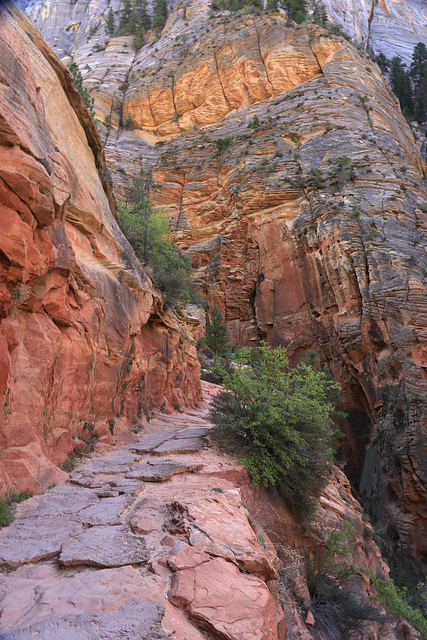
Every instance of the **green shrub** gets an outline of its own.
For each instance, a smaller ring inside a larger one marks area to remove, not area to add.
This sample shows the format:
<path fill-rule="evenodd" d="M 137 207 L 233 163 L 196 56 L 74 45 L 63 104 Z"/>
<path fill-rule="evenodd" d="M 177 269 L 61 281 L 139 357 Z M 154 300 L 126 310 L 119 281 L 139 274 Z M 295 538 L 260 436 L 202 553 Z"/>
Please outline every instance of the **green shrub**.
<path fill-rule="evenodd" d="M 190 278 L 191 262 L 179 249 L 173 242 L 170 236 L 170 220 L 166 213 L 154 210 L 149 197 L 149 185 L 141 176 L 133 180 L 133 185 L 127 191 L 127 204 L 119 203 L 119 218 L 120 226 L 142 264 L 147 268 L 156 284 L 162 292 L 167 305 L 176 306 L 190 302 L 201 305 L 203 300 L 199 293 L 192 287 Z"/>
<path fill-rule="evenodd" d="M 51 173 L 51 169 L 48 161 L 44 158 L 40 157 L 36 157 L 36 160 L 41 164 L 42 164 L 45 169 L 49 175 L 50 177 Z"/>
<path fill-rule="evenodd" d="M 226 136 L 228 137 L 218 139 L 215 142 L 217 149 L 217 154 L 221 154 L 228 147 L 232 141 L 232 137 Z"/>
<path fill-rule="evenodd" d="M 423 638 L 427 638 L 427 611 L 426 607 L 427 597 L 427 584 L 421 583 L 417 585 L 417 594 L 409 595 L 407 587 L 399 588 L 392 579 L 384 579 L 370 576 L 377 592 L 378 600 L 387 611 L 400 616 L 421 633 Z"/>
<path fill-rule="evenodd" d="M 360 637 L 366 621 L 382 621 L 385 617 L 376 605 L 365 597 L 354 593 L 352 583 L 357 573 L 351 561 L 350 550 L 355 532 L 354 527 L 349 523 L 343 521 L 326 534 L 322 542 L 314 545 L 310 556 L 306 556 L 305 560 L 307 583 L 311 598 L 311 606 L 316 623 L 314 627 L 330 640 L 346 640 L 352 638 Z"/>
<path fill-rule="evenodd" d="M 339 386 L 323 372 L 316 372 L 314 368 L 303 362 L 293 369 L 289 365 L 286 350 L 280 347 L 272 350 L 264 343 L 257 349 L 241 350 L 231 371 L 223 373 L 225 391 L 221 392 L 211 404 L 210 419 L 216 427 L 214 433 L 216 438 L 225 449 L 238 452 L 255 485 L 275 486 L 300 520 L 307 520 L 312 516 L 318 498 L 329 477 L 329 466 L 334 452 L 337 429 L 332 420 L 334 405 L 327 396 Z"/>
<path fill-rule="evenodd" d="M 28 490 L 24 490 L 17 493 L 13 493 L 3 500 L 0 500 L 0 527 L 8 526 L 12 523 L 14 518 L 13 511 L 13 504 L 19 503 L 31 497 L 34 494 Z"/>
<path fill-rule="evenodd" d="M 133 117 L 131 113 L 129 113 L 126 115 L 125 124 L 124 126 L 129 129 L 131 129 L 135 128 L 135 123 Z"/>
<path fill-rule="evenodd" d="M 13 515 L 11 507 L 8 503 L 4 501 L 0 501 L 0 527 L 8 526 L 8 525 L 12 523 L 13 519 Z"/>
<path fill-rule="evenodd" d="M 229 344 L 227 336 L 227 329 L 224 323 L 224 319 L 222 314 L 218 307 L 214 306 L 211 312 L 210 322 L 207 322 L 206 329 L 206 345 L 216 356 L 225 356 L 229 350 Z"/>
<path fill-rule="evenodd" d="M 94 99 L 90 97 L 88 89 L 83 87 L 83 78 L 81 74 L 80 70 L 77 64 L 73 61 L 68 64 L 68 68 L 72 75 L 74 80 L 75 86 L 77 90 L 81 96 L 85 104 L 90 115 L 93 117 L 95 113 L 94 108 Z"/>

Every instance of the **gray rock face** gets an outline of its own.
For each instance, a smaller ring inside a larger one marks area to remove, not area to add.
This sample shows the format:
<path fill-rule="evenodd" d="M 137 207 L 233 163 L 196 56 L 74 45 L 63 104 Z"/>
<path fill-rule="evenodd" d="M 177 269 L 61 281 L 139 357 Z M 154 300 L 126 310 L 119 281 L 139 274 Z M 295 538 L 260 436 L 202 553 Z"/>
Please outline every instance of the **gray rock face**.
<path fill-rule="evenodd" d="M 410 63 L 414 46 L 420 41 L 427 42 L 427 4 L 421 0 L 403 0 L 399 2 L 388 0 L 375 1 L 369 0 L 325 0 L 324 3 L 333 21 L 341 26 L 351 37 L 355 42 L 368 44 L 376 54 L 383 53 L 388 59 L 398 55 L 406 64 Z"/>
<path fill-rule="evenodd" d="M 130 564 L 138 564 L 146 562 L 148 555 L 143 542 L 128 533 L 127 528 L 123 527 L 97 526 L 83 531 L 71 539 L 67 540 L 63 545 L 59 560 L 63 566 L 85 565 L 99 567 L 118 567 Z"/>
<path fill-rule="evenodd" d="M 160 445 L 154 449 L 153 449 L 152 453 L 158 455 L 178 453 L 193 453 L 199 450 L 203 447 L 203 442 L 201 438 L 183 438 L 179 439 L 175 439 L 169 440 Z"/>
<path fill-rule="evenodd" d="M 82 525 L 74 521 L 67 519 L 62 516 L 45 516 L 43 517 L 17 521 L 0 534 L 0 566 L 4 564 L 10 567 L 16 567 L 23 564 L 32 563 L 51 558 L 59 552 L 64 541 L 82 531 Z"/>
<path fill-rule="evenodd" d="M 203 464 L 185 464 L 174 461 L 160 461 L 162 462 L 138 465 L 127 474 L 127 478 L 134 479 L 140 479 L 149 482 L 162 482 L 170 479 L 175 474 L 193 472 L 203 468 Z"/>
<path fill-rule="evenodd" d="M 100 614 L 69 615 L 40 622 L 23 629 L 0 636 L 0 640 L 24 640 L 28 638 L 38 638 L 42 640 L 116 640 L 120 639 L 125 640 L 166 640 L 166 636 L 161 629 L 160 624 L 164 614 L 164 607 L 161 603 L 136 600 L 132 600 L 121 607 L 119 611 Z"/>
<path fill-rule="evenodd" d="M 107 497 L 103 498 L 96 504 L 81 510 L 78 515 L 78 519 L 84 524 L 88 524 L 92 526 L 101 525 L 113 525 L 120 524 L 120 515 L 129 501 L 128 496 L 122 496 L 118 497 Z"/>

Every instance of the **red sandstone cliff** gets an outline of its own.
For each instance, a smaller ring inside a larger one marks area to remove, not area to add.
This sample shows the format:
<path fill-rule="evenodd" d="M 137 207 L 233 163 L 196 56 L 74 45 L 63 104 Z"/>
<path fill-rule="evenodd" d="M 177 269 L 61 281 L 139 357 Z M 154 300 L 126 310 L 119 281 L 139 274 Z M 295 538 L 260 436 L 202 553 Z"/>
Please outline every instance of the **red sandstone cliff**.
<path fill-rule="evenodd" d="M 426 273 L 427 194 L 424 182 L 424 166 L 413 136 L 376 64 L 350 44 L 316 27 L 297 28 L 282 15 L 208 16 L 209 3 L 202 0 L 175 6 L 159 39 L 153 43 L 152 34 L 139 52 L 135 51 L 131 37 L 112 38 L 104 51 L 87 45 L 74 51 L 94 98 L 101 126 L 107 157 L 118 193 L 141 168 L 154 169 L 155 201 L 168 209 L 177 241 L 192 257 L 196 280 L 211 304 L 218 304 L 224 312 L 233 341 L 249 345 L 264 337 L 274 344 L 292 342 L 295 360 L 313 348 L 343 386 L 344 407 L 349 415 L 346 427 L 347 443 L 342 453 L 346 471 L 358 487 L 376 521 L 386 526 L 394 552 L 414 549 L 418 561 L 426 557 L 427 487 L 425 424 L 426 362 Z M 102 50 L 105 31 L 102 18 L 96 40 Z M 129 113 L 135 124 L 133 131 L 122 127 Z"/>
<path fill-rule="evenodd" d="M 162 299 L 138 263 L 114 218 L 115 204 L 99 137 L 66 70 L 25 17 L 11 5 L 0 7 L 0 391 L 0 494 L 14 487 L 40 489 L 64 475 L 56 466 L 73 447 L 73 438 L 81 434 L 86 422 L 101 435 L 124 430 L 140 415 L 159 405 L 192 404 L 200 395 L 199 369 L 193 340 L 173 313 L 164 311 Z"/>
<path fill-rule="evenodd" d="M 208 20 L 199 1 L 184 10 L 175 7 L 159 40 L 142 48 L 131 62 L 121 94 L 112 94 L 110 76 L 93 87 L 100 114 L 108 107 L 113 125 L 105 128 L 106 153 L 117 189 L 122 192 L 131 174 L 141 167 L 153 169 L 153 197 L 171 214 L 173 231 L 180 246 L 191 255 L 196 282 L 210 303 L 222 307 L 233 343 L 252 344 L 263 338 L 274 344 L 289 344 L 295 360 L 313 348 L 343 386 L 347 442 L 341 453 L 349 476 L 356 483 L 377 522 L 386 524 L 401 559 L 411 547 L 420 561 L 427 551 L 427 483 L 424 397 L 427 392 L 426 309 L 427 193 L 424 180 L 425 167 L 412 134 L 376 64 L 350 44 L 318 27 L 297 28 L 280 15 L 219 15 Z M 118 126 L 130 113 L 136 125 L 133 132 Z M 102 66 L 118 42 L 114 40 L 107 48 Z"/>

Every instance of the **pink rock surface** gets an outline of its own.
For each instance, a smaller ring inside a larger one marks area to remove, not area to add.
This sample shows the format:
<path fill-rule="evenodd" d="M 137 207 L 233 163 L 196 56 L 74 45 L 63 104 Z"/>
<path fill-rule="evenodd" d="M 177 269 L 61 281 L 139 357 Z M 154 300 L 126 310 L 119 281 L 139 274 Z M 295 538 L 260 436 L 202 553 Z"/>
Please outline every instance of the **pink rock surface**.
<path fill-rule="evenodd" d="M 116 437 L 124 430 L 118 415 L 123 417 L 125 432 L 143 409 L 201 401 L 199 371 L 194 342 L 175 314 L 164 310 L 162 298 L 140 266 L 115 220 L 116 207 L 99 137 L 69 74 L 24 15 L 11 5 L 0 4 L 0 55 L 2 76 L 0 86 L 0 391 L 2 398 L 0 410 L 0 495 L 19 489 L 42 490 L 66 477 L 57 467 L 73 448 L 73 439 L 82 434 L 85 422 L 95 424 L 99 436 L 109 435 L 109 444 L 115 444 L 109 429 L 113 428 Z"/>
<path fill-rule="evenodd" d="M 171 602 L 183 607 L 190 617 L 227 640 L 274 640 L 278 638 L 274 602 L 269 590 L 263 582 L 255 577 L 242 574 L 236 566 L 220 557 L 193 568 L 176 572 L 168 596 Z"/>

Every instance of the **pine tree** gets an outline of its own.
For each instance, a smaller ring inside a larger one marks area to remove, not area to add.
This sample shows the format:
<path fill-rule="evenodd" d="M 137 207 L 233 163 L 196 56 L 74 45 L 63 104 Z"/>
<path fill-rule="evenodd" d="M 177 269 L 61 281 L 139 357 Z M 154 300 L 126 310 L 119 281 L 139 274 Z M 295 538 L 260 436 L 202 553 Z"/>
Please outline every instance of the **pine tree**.
<path fill-rule="evenodd" d="M 424 43 L 420 42 L 414 48 L 409 74 L 413 82 L 414 90 L 414 114 L 418 122 L 424 122 L 426 118 L 427 104 L 427 49 Z"/>
<path fill-rule="evenodd" d="M 108 14 L 107 13 L 106 28 L 108 33 L 112 36 L 114 35 L 115 30 L 115 26 L 114 13 L 112 9 L 113 8 L 110 8 Z"/>
<path fill-rule="evenodd" d="M 72 75 L 74 80 L 75 86 L 77 90 L 81 96 L 87 108 L 89 113 L 92 117 L 95 115 L 94 106 L 94 98 L 91 98 L 88 89 L 83 86 L 83 77 L 77 64 L 73 61 L 68 64 L 68 68 Z"/>
<path fill-rule="evenodd" d="M 385 74 L 389 71 L 390 67 L 390 62 L 382 52 L 378 56 L 374 57 L 374 61 L 377 63 L 381 70 L 383 74 Z"/>
<path fill-rule="evenodd" d="M 129 33 L 129 24 L 131 20 L 132 13 L 132 9 L 130 0 L 124 0 L 123 6 L 120 17 L 118 32 L 121 35 L 125 35 Z"/>
<path fill-rule="evenodd" d="M 328 15 L 324 4 L 319 0 L 310 0 L 309 4 L 312 14 L 311 12 L 310 20 L 315 23 L 326 28 L 328 25 Z"/>
<path fill-rule="evenodd" d="M 222 314 L 218 307 L 214 306 L 211 313 L 211 322 L 206 325 L 206 341 L 207 345 L 213 352 L 215 354 L 219 356 L 224 356 L 228 350 L 227 328 L 224 324 L 224 319 Z"/>
<path fill-rule="evenodd" d="M 154 18 L 153 25 L 159 30 L 163 28 L 166 22 L 168 16 L 168 12 L 166 0 L 156 0 L 154 8 Z"/>
<path fill-rule="evenodd" d="M 399 100 L 402 111 L 406 116 L 411 116 L 413 112 L 413 95 L 410 77 L 409 76 L 403 63 L 400 57 L 396 56 L 391 61 L 389 77 L 390 83 L 393 91 Z"/>
<path fill-rule="evenodd" d="M 149 15 L 147 11 L 147 4 L 146 0 L 135 0 L 134 7 L 135 16 L 136 22 L 136 26 L 137 32 L 145 34 L 151 27 L 151 20 Z"/>

